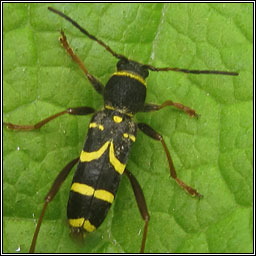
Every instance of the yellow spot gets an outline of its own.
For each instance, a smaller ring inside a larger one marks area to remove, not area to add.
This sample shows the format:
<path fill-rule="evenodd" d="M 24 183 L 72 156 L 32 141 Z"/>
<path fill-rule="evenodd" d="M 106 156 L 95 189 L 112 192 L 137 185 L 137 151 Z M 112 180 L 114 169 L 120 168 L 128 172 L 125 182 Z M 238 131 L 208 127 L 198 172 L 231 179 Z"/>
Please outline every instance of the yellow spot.
<path fill-rule="evenodd" d="M 129 117 L 133 117 L 133 114 L 131 113 L 123 113 L 125 114 L 129 116 Z"/>
<path fill-rule="evenodd" d="M 96 190 L 94 194 L 94 198 L 95 197 L 102 200 L 106 201 L 110 203 L 112 203 L 114 199 L 114 195 L 112 193 L 105 190 Z"/>
<path fill-rule="evenodd" d="M 104 107 L 111 110 L 115 110 L 115 108 L 109 105 L 107 105 Z"/>
<path fill-rule="evenodd" d="M 80 157 L 80 161 L 83 162 L 89 162 L 93 160 L 95 160 L 101 157 L 104 152 L 105 152 L 108 147 L 110 142 L 108 140 L 99 150 L 91 152 L 82 151 Z"/>
<path fill-rule="evenodd" d="M 111 142 L 110 147 L 109 154 L 110 162 L 118 173 L 121 174 L 123 173 L 125 168 L 125 164 L 121 163 L 116 157 L 114 153 L 114 146 L 113 142 Z"/>
<path fill-rule="evenodd" d="M 94 188 L 85 184 L 77 183 L 73 183 L 71 187 L 71 191 L 77 192 L 77 193 L 88 196 L 92 196 L 95 190 L 94 189 Z"/>
<path fill-rule="evenodd" d="M 134 142 L 135 142 L 136 139 L 134 135 L 126 133 L 124 133 L 123 136 L 124 138 L 128 138 Z"/>
<path fill-rule="evenodd" d="M 136 137 L 135 136 L 130 134 L 129 137 L 134 143 L 136 139 Z"/>
<path fill-rule="evenodd" d="M 90 123 L 89 128 L 96 128 L 97 126 L 97 124 L 95 123 Z"/>
<path fill-rule="evenodd" d="M 97 228 L 95 226 L 91 224 L 89 220 L 85 220 L 83 227 L 86 231 L 91 232 L 92 232 Z"/>
<path fill-rule="evenodd" d="M 84 222 L 84 218 L 79 218 L 77 219 L 69 219 L 68 221 L 70 226 L 73 227 L 82 227 L 82 226 Z"/>
<path fill-rule="evenodd" d="M 113 75 L 113 76 L 117 75 L 115 76 L 126 76 L 134 79 L 138 81 L 144 85 L 146 88 L 146 83 L 144 79 L 139 75 L 131 73 L 127 71 L 117 71 L 119 72 L 115 72 Z"/>
<path fill-rule="evenodd" d="M 90 123 L 89 128 L 98 128 L 103 131 L 104 130 L 104 126 L 96 123 Z"/>
<path fill-rule="evenodd" d="M 118 116 L 114 115 L 116 116 L 113 116 L 113 118 L 114 122 L 118 123 L 122 122 L 122 117 Z"/>

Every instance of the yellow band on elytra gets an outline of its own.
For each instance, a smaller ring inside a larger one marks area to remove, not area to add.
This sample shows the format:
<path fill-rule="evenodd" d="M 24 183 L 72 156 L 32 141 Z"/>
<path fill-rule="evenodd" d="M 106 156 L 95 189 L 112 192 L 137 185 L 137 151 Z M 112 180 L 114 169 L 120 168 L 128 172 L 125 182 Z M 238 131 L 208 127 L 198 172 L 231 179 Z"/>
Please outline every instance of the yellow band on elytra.
<path fill-rule="evenodd" d="M 79 218 L 77 219 L 69 219 L 69 224 L 71 227 L 78 228 L 83 226 L 84 229 L 88 232 L 93 232 L 96 228 L 95 226 L 91 224 L 89 220 L 85 220 L 84 218 Z"/>
<path fill-rule="evenodd" d="M 73 183 L 70 190 L 78 193 L 84 195 L 88 196 L 92 196 L 93 195 L 95 190 L 94 189 L 94 188 L 88 185 L 80 183 L 74 182 L 76 183 Z"/>
<path fill-rule="evenodd" d="M 91 224 L 89 220 L 85 220 L 83 227 L 86 231 L 91 232 L 92 232 L 97 228 L 95 226 Z"/>
<path fill-rule="evenodd" d="M 120 162 L 115 155 L 114 150 L 114 145 L 112 141 L 110 145 L 109 156 L 110 162 L 113 166 L 116 171 L 120 174 L 122 174 L 124 172 L 125 168 L 126 165 Z"/>
<path fill-rule="evenodd" d="M 82 151 L 80 157 L 80 161 L 83 162 L 89 162 L 93 160 L 95 160 L 101 157 L 108 147 L 110 142 L 108 140 L 101 148 L 96 151 L 90 152 Z"/>
<path fill-rule="evenodd" d="M 79 218 L 77 219 L 69 219 L 68 221 L 70 226 L 75 227 L 81 227 L 82 226 L 84 222 L 84 218 Z"/>
<path fill-rule="evenodd" d="M 94 194 L 94 197 L 108 202 L 111 203 L 112 203 L 114 199 L 114 195 L 111 192 L 101 189 L 97 190 L 96 190 Z"/>

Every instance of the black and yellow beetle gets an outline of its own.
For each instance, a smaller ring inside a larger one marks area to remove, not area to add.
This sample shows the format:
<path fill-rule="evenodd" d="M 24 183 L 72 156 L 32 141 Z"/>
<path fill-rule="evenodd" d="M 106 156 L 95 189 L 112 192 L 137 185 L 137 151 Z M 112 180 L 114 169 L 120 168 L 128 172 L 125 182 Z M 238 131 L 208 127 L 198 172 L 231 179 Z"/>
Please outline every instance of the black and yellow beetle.
<path fill-rule="evenodd" d="M 162 136 L 148 125 L 144 123 L 135 123 L 132 118 L 138 112 L 145 112 L 156 111 L 168 106 L 173 106 L 183 111 L 190 116 L 196 117 L 197 113 L 192 109 L 180 103 L 176 103 L 168 100 L 160 105 L 145 103 L 147 85 L 145 81 L 151 71 L 173 71 L 198 74 L 216 74 L 237 76 L 236 72 L 201 70 L 191 70 L 175 68 L 157 68 L 153 66 L 139 63 L 113 51 L 110 47 L 89 33 L 69 17 L 50 7 L 48 9 L 66 19 L 87 36 L 98 43 L 119 60 L 117 64 L 117 70 L 110 78 L 105 86 L 89 72 L 70 47 L 62 30 L 60 42 L 72 58 L 81 68 L 96 91 L 104 97 L 104 108 L 99 111 L 87 106 L 71 108 L 51 116 L 34 125 L 18 125 L 10 123 L 3 123 L 8 129 L 28 131 L 41 128 L 45 124 L 63 114 L 80 115 L 93 114 L 84 146 L 80 156 L 69 162 L 58 175 L 45 199 L 44 206 L 36 228 L 31 246 L 30 252 L 34 252 L 38 233 L 48 204 L 54 197 L 62 184 L 72 169 L 74 165 L 79 163 L 72 182 L 67 210 L 67 215 L 72 234 L 82 236 L 87 232 L 91 232 L 98 228 L 103 221 L 114 199 L 122 175 L 126 174 L 132 186 L 141 215 L 145 223 L 140 252 L 144 252 L 146 241 L 148 224 L 150 218 L 142 190 L 137 180 L 126 167 L 129 151 L 136 139 L 137 129 L 154 139 L 162 143 L 169 164 L 171 177 L 183 188 L 193 196 L 202 197 L 195 189 L 187 185 L 177 177 L 172 160 L 165 142 Z"/>

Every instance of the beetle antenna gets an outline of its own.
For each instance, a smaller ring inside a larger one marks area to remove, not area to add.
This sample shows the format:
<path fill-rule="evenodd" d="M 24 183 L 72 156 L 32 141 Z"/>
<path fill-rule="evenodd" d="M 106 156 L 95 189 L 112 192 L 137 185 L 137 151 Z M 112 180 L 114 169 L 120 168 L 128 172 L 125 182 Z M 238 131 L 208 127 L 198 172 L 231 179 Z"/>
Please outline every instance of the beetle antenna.
<path fill-rule="evenodd" d="M 51 7 L 48 7 L 48 11 L 49 10 L 55 13 L 64 18 L 77 28 L 83 33 L 89 37 L 91 39 L 95 41 L 101 45 L 109 52 L 115 57 L 119 59 L 127 59 L 126 57 L 113 51 L 111 48 L 102 41 L 98 39 L 94 36 L 92 35 L 86 30 L 82 27 L 76 22 L 72 19 L 63 13 Z"/>
<path fill-rule="evenodd" d="M 47 9 L 55 13 L 64 18 L 80 30 L 80 31 L 91 39 L 95 41 L 102 46 L 115 57 L 119 59 L 126 59 L 128 58 L 123 55 L 119 54 L 115 52 L 107 45 L 102 41 L 98 39 L 93 35 L 91 34 L 72 19 L 63 13 L 51 7 L 47 7 L 49 8 Z M 239 74 L 236 72 L 223 71 L 215 70 L 191 70 L 179 68 L 166 67 L 162 68 L 157 68 L 151 65 L 144 65 L 144 67 L 152 71 L 171 71 L 187 73 L 198 74 L 214 74 L 225 75 L 236 76 Z"/>
<path fill-rule="evenodd" d="M 151 65 L 145 65 L 145 67 L 152 71 L 171 71 L 187 73 L 198 74 L 214 74 L 223 75 L 238 76 L 238 73 L 236 72 L 223 71 L 215 70 L 191 70 L 180 68 L 170 68 L 172 67 L 157 68 Z"/>

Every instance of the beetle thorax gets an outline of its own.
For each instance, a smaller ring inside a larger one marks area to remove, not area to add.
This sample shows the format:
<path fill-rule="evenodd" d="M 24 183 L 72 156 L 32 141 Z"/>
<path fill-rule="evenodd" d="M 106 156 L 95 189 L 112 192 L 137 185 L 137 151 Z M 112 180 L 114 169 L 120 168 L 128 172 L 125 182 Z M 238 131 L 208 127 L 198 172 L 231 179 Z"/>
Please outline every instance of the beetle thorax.
<path fill-rule="evenodd" d="M 126 59 L 121 59 L 117 64 L 117 72 L 114 73 L 107 83 L 104 92 L 104 101 L 105 107 L 108 106 L 117 109 L 121 110 L 123 112 L 131 113 L 133 114 L 143 109 L 145 101 L 146 95 L 146 84 L 145 79 L 148 75 L 148 70 L 143 67 L 143 65 L 137 62 Z"/>

